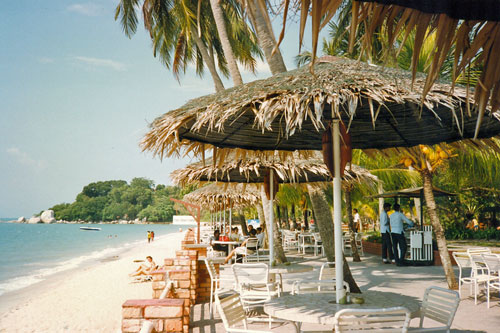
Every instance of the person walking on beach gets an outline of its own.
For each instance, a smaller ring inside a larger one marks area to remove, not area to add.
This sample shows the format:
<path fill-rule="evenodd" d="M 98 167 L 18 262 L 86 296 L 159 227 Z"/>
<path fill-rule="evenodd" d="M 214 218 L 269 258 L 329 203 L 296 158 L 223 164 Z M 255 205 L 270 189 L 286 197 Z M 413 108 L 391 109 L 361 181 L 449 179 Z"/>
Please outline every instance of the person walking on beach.
<path fill-rule="evenodd" d="M 154 231 L 151 231 L 151 241 L 154 241 L 154 237 L 155 237 Z"/>
<path fill-rule="evenodd" d="M 390 221 L 391 233 L 393 245 L 393 250 L 395 259 L 397 266 L 401 266 L 405 265 L 405 258 L 407 247 L 406 239 L 404 233 L 404 228 L 403 221 L 407 222 L 410 227 L 414 227 L 414 223 L 410 220 L 403 214 L 399 211 L 401 206 L 398 204 L 394 204 L 393 206 L 394 212 L 390 216 Z M 399 252 L 397 251 L 399 246 Z"/>
<path fill-rule="evenodd" d="M 151 231 L 147 231 L 147 239 L 149 244 L 151 241 L 151 236 L 152 238 Z"/>
<path fill-rule="evenodd" d="M 384 203 L 382 212 L 380 216 L 380 231 L 382 239 L 382 259 L 384 264 L 395 263 L 392 246 L 393 247 L 391 239 L 391 235 L 389 218 L 387 212 L 390 211 L 391 205 L 388 203 Z M 388 260 L 388 255 L 390 260 Z"/>

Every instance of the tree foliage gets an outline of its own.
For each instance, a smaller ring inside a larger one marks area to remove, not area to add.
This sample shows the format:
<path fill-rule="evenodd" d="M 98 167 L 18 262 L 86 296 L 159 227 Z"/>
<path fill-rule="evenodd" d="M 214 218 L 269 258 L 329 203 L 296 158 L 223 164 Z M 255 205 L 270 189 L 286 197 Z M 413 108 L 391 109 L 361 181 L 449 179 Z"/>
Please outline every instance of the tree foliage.
<path fill-rule="evenodd" d="M 92 222 L 101 221 L 106 222 L 121 219 L 133 220 L 137 218 L 157 222 L 167 222 L 172 221 L 172 217 L 176 212 L 174 208 L 174 202 L 169 198 L 180 198 L 186 193 L 195 189 L 191 187 L 182 189 L 175 186 L 166 186 L 162 184 L 155 185 L 153 181 L 145 178 L 133 178 L 129 185 L 126 181 L 121 180 L 101 181 L 91 183 L 83 187 L 82 191 L 77 195 L 76 200 L 72 203 L 64 203 L 55 205 L 50 209 L 54 210 L 55 218 L 59 220 L 80 220 Z"/>

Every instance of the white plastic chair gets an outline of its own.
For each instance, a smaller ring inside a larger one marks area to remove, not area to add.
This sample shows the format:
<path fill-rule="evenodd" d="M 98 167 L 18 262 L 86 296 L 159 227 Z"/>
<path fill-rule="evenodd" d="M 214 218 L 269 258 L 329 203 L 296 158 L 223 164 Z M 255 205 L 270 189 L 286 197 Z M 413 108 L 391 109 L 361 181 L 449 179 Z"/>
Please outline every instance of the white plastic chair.
<path fill-rule="evenodd" d="M 243 258 L 243 262 L 254 261 L 260 261 L 259 254 L 258 243 L 258 239 L 254 238 L 249 238 L 244 249 Z M 256 250 L 248 250 L 248 248 L 254 249 Z"/>
<path fill-rule="evenodd" d="M 472 268 L 472 272 L 471 276 L 474 286 L 474 290 L 475 304 L 477 304 L 477 296 L 479 292 L 479 288 L 481 284 L 487 285 L 488 281 L 490 280 L 490 276 L 487 268 L 483 261 L 483 259 L 480 254 L 469 254 L 471 261 Z"/>
<path fill-rule="evenodd" d="M 467 249 L 467 253 L 470 255 L 476 255 L 487 254 L 491 254 L 491 249 L 487 247 L 477 247 L 473 248 L 469 248 Z"/>
<path fill-rule="evenodd" d="M 336 277 L 335 262 L 324 262 L 326 263 L 322 264 L 320 271 L 319 280 L 334 280 Z"/>
<path fill-rule="evenodd" d="M 210 276 L 211 281 L 210 298 L 209 313 L 210 311 L 210 318 L 213 318 L 213 306 L 214 294 L 218 292 L 221 288 L 220 283 L 222 281 L 233 281 L 234 283 L 234 279 L 230 277 L 225 278 L 221 278 L 220 274 L 218 274 L 212 260 L 205 258 L 204 261 Z"/>
<path fill-rule="evenodd" d="M 363 234 L 361 233 L 356 233 L 355 236 L 355 240 L 356 246 L 359 252 L 359 254 L 363 256 L 364 254 L 363 246 L 362 241 Z"/>
<path fill-rule="evenodd" d="M 297 241 L 295 233 L 287 230 L 284 230 L 282 235 L 283 239 L 282 241 L 284 250 L 292 250 L 297 249 L 298 251 L 299 246 L 298 239 Z"/>
<path fill-rule="evenodd" d="M 388 332 L 407 332 L 410 319 L 410 314 L 409 310 L 403 307 L 392 307 L 394 308 L 372 309 L 345 309 L 336 313 L 335 318 L 335 332 L 356 332 L 365 331 Z"/>
<path fill-rule="evenodd" d="M 420 311 L 420 322 L 418 328 L 410 328 L 409 331 L 416 332 L 445 331 L 449 333 L 456 311 L 459 305 L 460 299 L 459 294 L 455 291 L 434 286 L 427 288 L 424 294 L 423 300 Z M 424 318 L 428 318 L 444 325 L 444 326 L 428 328 L 423 328 Z"/>
<path fill-rule="evenodd" d="M 314 255 L 317 256 L 318 256 L 318 250 L 320 250 L 322 255 L 324 255 L 324 250 L 321 237 L 319 233 L 313 233 L 313 241 Z"/>
<path fill-rule="evenodd" d="M 490 289 L 497 289 L 500 293 L 500 277 L 499 273 L 500 269 L 500 259 L 497 255 L 493 254 L 483 254 L 481 256 L 486 267 L 490 278 L 486 283 L 487 289 L 487 307 L 490 308 Z"/>
<path fill-rule="evenodd" d="M 236 294 L 220 299 L 218 293 L 215 296 L 215 302 L 224 325 L 226 332 L 245 332 L 249 333 L 256 332 L 261 333 L 270 331 L 254 330 L 248 330 L 248 319 L 244 308 L 240 298 L 238 294 Z"/>
<path fill-rule="evenodd" d="M 242 304 L 246 310 L 250 310 L 256 307 L 260 307 L 272 298 L 281 296 L 281 290 L 279 284 L 276 282 L 271 282 L 269 276 L 269 269 L 267 264 L 261 263 L 249 263 L 239 264 L 237 263 L 232 265 L 236 285 Z M 268 319 L 270 328 L 273 320 L 271 316 L 268 317 Z M 254 321 L 259 319 L 252 318 Z"/>
<path fill-rule="evenodd" d="M 302 250 L 302 254 L 305 255 L 306 253 L 306 249 L 309 248 L 313 248 L 313 251 L 315 246 L 314 243 L 314 235 L 312 234 L 299 234 L 298 236 L 299 240 L 298 244 L 299 248 L 298 250 L 299 254 Z M 306 242 L 306 240 L 307 239 L 311 242 Z"/>
<path fill-rule="evenodd" d="M 472 265 L 470 257 L 468 253 L 464 252 L 453 252 L 452 255 L 458 266 L 459 270 L 459 294 L 461 297 L 461 290 L 462 284 L 470 284 L 470 295 L 472 295 L 472 287 L 474 283 L 474 278 L 470 275 L 472 275 Z M 463 271 L 469 267 L 470 271 L 469 273 Z"/>

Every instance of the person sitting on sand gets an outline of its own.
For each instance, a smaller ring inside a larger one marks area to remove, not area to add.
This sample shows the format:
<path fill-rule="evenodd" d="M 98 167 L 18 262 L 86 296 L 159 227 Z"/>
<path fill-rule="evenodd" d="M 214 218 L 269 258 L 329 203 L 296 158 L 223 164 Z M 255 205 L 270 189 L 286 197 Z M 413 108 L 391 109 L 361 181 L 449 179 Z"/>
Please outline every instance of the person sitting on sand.
<path fill-rule="evenodd" d="M 152 257 L 147 255 L 146 260 L 147 258 L 147 263 L 143 263 L 132 273 L 128 275 L 131 276 L 150 275 L 157 267 L 156 263 L 154 262 Z"/>
<path fill-rule="evenodd" d="M 227 264 L 235 254 L 243 255 L 248 254 L 250 254 L 257 250 L 257 248 L 247 248 L 246 245 L 249 240 L 258 240 L 256 236 L 257 233 L 255 229 L 253 229 L 249 231 L 250 237 L 243 242 L 240 246 L 232 250 L 226 258 L 224 264 Z"/>

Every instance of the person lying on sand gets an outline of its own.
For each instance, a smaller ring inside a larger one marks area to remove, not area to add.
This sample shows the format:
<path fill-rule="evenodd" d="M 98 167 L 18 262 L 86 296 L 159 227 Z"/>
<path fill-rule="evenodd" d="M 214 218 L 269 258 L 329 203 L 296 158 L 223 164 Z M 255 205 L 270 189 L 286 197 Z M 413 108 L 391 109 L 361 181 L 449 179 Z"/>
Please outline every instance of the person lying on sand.
<path fill-rule="evenodd" d="M 147 262 L 140 265 L 140 266 L 132 273 L 128 275 L 131 276 L 150 275 L 152 271 L 154 271 L 157 267 L 156 263 L 154 262 L 152 257 L 150 256 L 146 256 Z"/>

